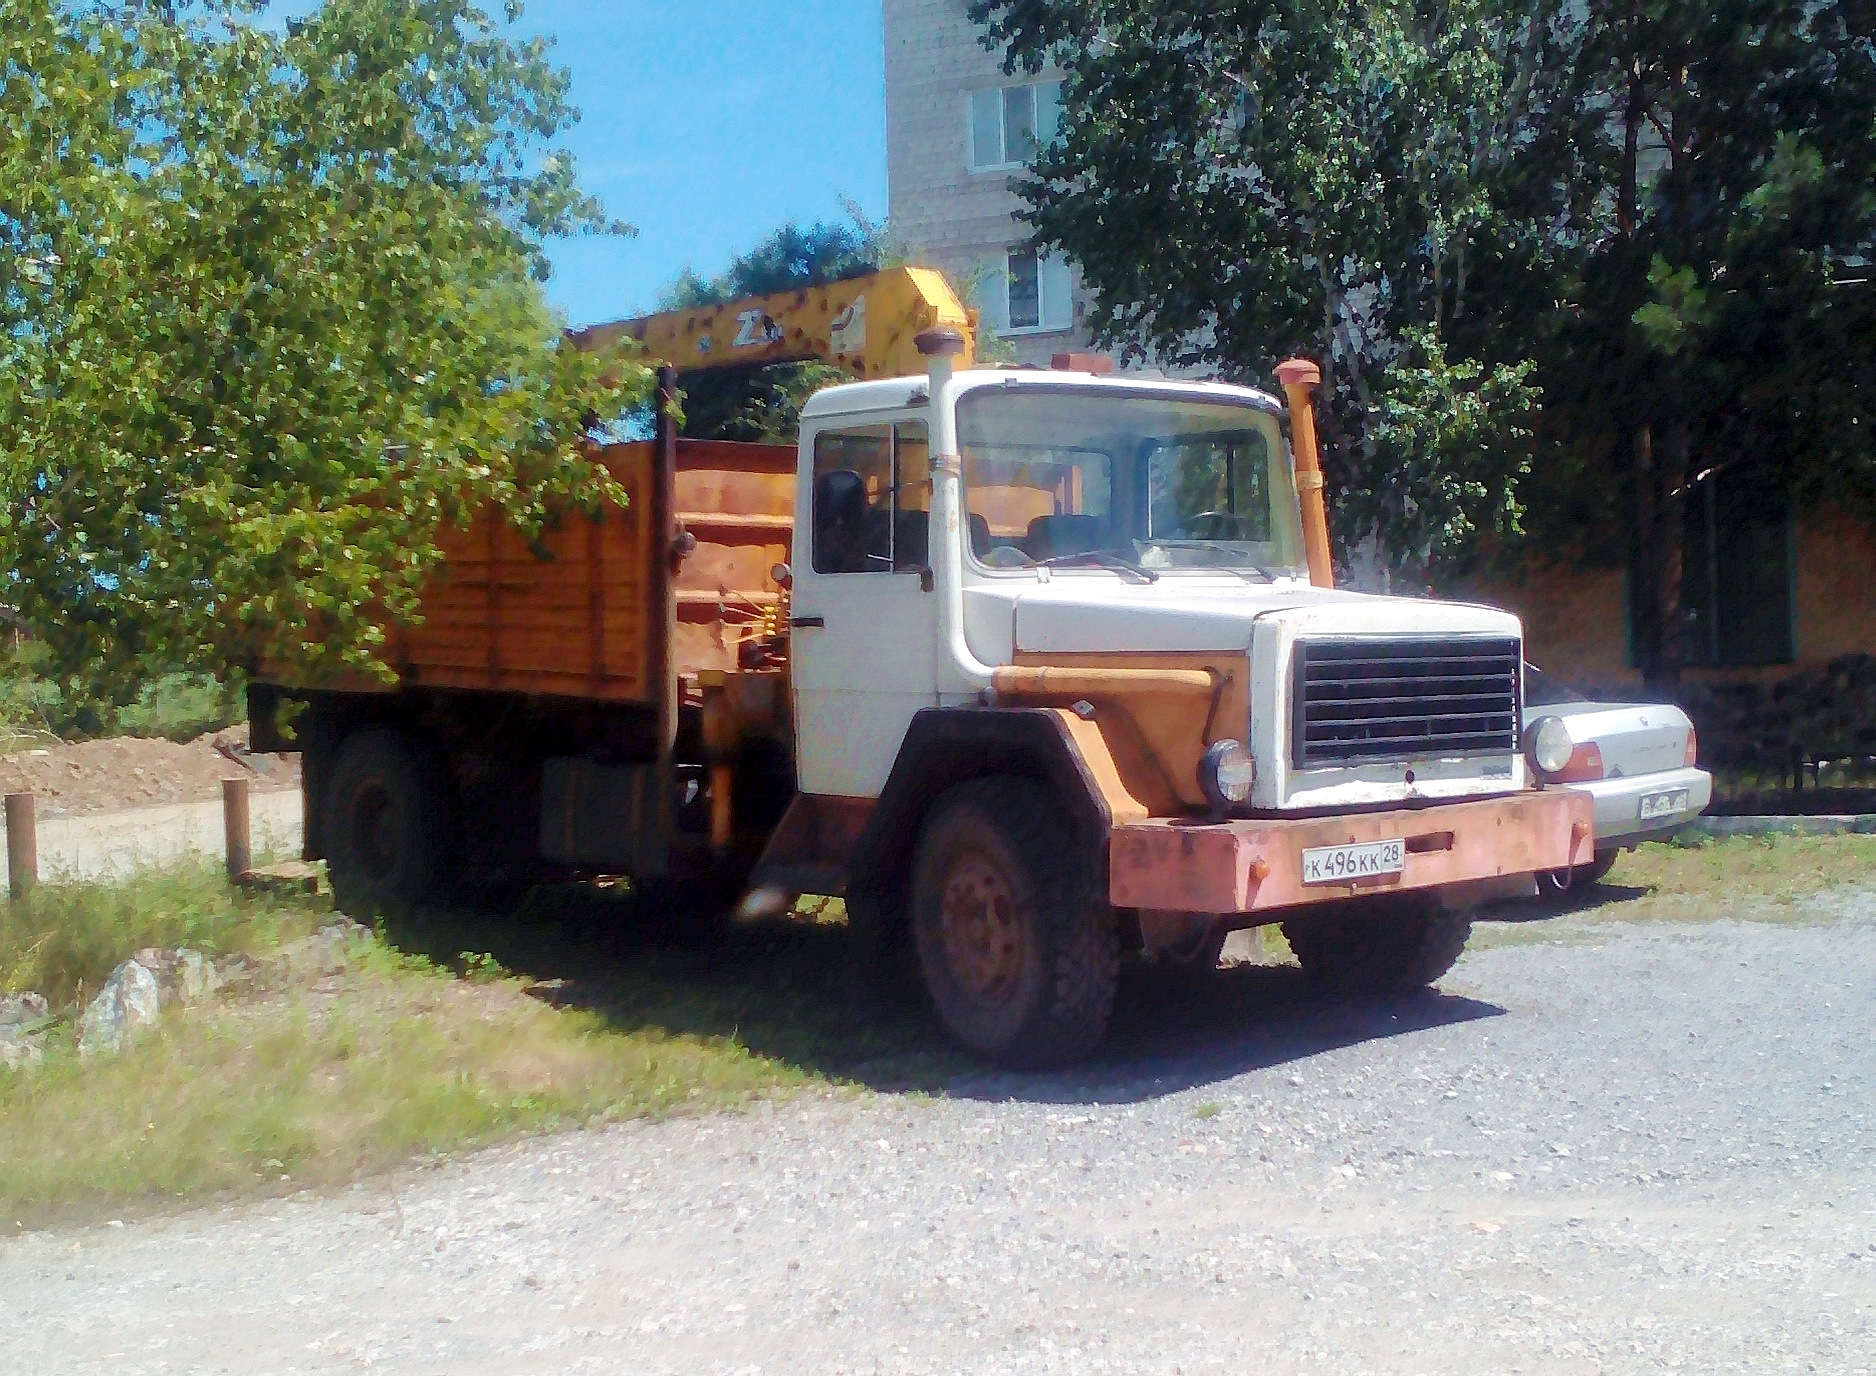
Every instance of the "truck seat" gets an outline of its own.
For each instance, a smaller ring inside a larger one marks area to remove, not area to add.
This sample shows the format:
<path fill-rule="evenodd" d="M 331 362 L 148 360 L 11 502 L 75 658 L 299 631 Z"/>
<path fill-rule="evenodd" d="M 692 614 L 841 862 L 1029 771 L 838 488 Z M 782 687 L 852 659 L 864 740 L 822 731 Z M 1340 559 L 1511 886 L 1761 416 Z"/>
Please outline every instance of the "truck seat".
<path fill-rule="evenodd" d="M 1024 551 L 1033 559 L 1038 561 L 1059 556 L 1082 553 L 1104 547 L 1106 536 L 1104 523 L 1099 517 L 1083 514 L 1039 516 L 1030 522 L 1023 544 Z"/>

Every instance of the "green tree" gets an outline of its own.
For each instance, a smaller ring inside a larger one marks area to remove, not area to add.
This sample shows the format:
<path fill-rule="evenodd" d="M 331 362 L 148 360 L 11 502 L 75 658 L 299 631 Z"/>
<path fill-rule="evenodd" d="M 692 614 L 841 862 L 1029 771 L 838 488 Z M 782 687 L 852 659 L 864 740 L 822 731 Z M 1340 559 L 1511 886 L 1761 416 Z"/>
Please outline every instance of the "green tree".
<path fill-rule="evenodd" d="M 1390 0 L 1322 6 L 1275 0 L 976 0 L 971 11 L 1013 68 L 1064 70 L 1061 135 L 1016 185 L 1039 245 L 1067 250 L 1098 297 L 1091 324 L 1102 343 L 1266 385 L 1277 360 L 1299 351 L 1326 363 L 1322 432 L 1332 508 L 1343 548 L 1370 535 L 1402 573 L 1471 547 L 1482 532 L 1516 534 L 1534 394 L 1530 362 L 1491 328 L 1474 277 L 1499 235 L 1494 191 L 1525 115 L 1546 5 L 1521 18 L 1482 0 L 1433 6 Z"/>
<path fill-rule="evenodd" d="M 1876 7 L 1863 0 L 1821 0 L 1800 6 L 1769 0 L 1594 0 L 1560 11 L 1547 33 L 1532 133 L 1516 177 L 1522 213 L 1552 236 L 1545 274 L 1528 296 L 1561 304 L 1540 327 L 1549 428 L 1559 441 L 1560 486 L 1577 490 L 1558 510 L 1616 533 L 1614 556 L 1630 567 L 1637 659 L 1652 684 L 1671 687 L 1687 657 L 1683 572 L 1687 495 L 1715 476 L 1808 495 L 1876 492 L 1876 454 L 1869 441 L 1876 400 L 1876 318 L 1866 280 L 1876 242 Z"/>
<path fill-rule="evenodd" d="M 536 525 L 557 505 L 619 495 L 578 449 L 589 417 L 620 414 L 646 394 L 643 367 L 566 348 L 538 287 L 548 238 L 617 229 L 577 187 L 572 161 L 552 144 L 575 115 L 544 42 L 515 40 L 471 0 L 334 0 L 279 26 L 249 0 L 71 6 L 52 0 L 0 0 L 0 534 L 8 554 L 0 600 L 17 605 L 71 673 L 122 699 L 140 678 L 180 664 L 227 674 L 261 656 L 290 655 L 319 672 L 374 671 L 390 626 L 415 614 L 415 594 L 438 561 L 437 533 L 491 502 Z"/>
<path fill-rule="evenodd" d="M 885 236 L 850 205 L 850 223 L 818 222 L 804 227 L 794 222 L 785 223 L 747 252 L 735 256 L 725 272 L 706 280 L 689 267 L 659 296 L 660 311 L 711 305 L 847 280 L 880 268 Z M 686 437 L 791 444 L 799 431 L 800 411 L 815 391 L 852 378 L 833 364 L 811 361 L 712 370 L 687 376 L 681 385 Z"/>

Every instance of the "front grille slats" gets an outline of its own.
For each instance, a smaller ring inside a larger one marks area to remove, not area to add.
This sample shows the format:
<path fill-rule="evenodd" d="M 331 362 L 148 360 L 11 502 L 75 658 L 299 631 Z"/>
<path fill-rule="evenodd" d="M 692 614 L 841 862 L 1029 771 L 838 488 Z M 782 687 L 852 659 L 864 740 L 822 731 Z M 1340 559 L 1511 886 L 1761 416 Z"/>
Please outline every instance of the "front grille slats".
<path fill-rule="evenodd" d="M 1336 641 L 1302 640 L 1296 646 L 1292 735 L 1293 765 L 1300 769 L 1334 764 L 1513 753 L 1518 748 L 1522 649 L 1517 639 L 1494 637 L 1440 639 L 1376 637 Z"/>

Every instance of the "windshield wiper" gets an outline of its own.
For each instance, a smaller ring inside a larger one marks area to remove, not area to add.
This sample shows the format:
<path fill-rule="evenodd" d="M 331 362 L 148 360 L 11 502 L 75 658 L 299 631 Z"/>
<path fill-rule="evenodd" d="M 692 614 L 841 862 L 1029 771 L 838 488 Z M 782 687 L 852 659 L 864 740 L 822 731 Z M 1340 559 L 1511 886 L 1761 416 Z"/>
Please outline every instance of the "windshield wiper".
<path fill-rule="evenodd" d="M 1226 562 L 1223 558 L 1199 567 L 1220 568 L 1245 576 L 1247 569 L 1260 575 L 1265 582 L 1274 583 L 1278 576 L 1271 568 L 1239 556 L 1239 552 L 1207 541 L 1154 538 L 1143 543 L 1162 548 L 1196 550 L 1219 556 L 1233 556 L 1233 562 Z"/>
<path fill-rule="evenodd" d="M 1034 567 L 1054 567 L 1079 562 L 1089 562 L 1135 574 L 1148 583 L 1156 583 L 1160 576 L 1158 572 L 1135 561 L 1106 550 L 1089 550 L 1058 555 L 1035 562 Z"/>

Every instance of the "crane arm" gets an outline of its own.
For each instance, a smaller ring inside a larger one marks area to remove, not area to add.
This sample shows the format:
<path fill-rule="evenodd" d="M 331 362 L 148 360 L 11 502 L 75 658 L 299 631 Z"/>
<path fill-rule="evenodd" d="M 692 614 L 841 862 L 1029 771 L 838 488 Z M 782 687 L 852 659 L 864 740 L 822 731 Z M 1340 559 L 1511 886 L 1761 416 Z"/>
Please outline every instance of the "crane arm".
<path fill-rule="evenodd" d="M 978 318 L 961 304 L 942 271 L 905 266 L 839 282 L 717 305 L 686 308 L 570 332 L 570 340 L 581 349 L 605 348 L 628 338 L 641 342 L 649 356 L 684 371 L 721 367 L 818 360 L 842 367 L 862 379 L 916 375 L 926 370 L 913 342 L 918 332 L 940 324 L 960 329 L 968 342 L 957 367 L 970 367 Z"/>

